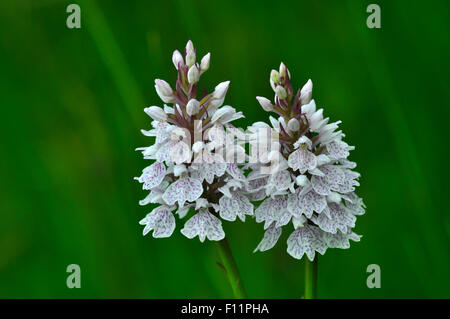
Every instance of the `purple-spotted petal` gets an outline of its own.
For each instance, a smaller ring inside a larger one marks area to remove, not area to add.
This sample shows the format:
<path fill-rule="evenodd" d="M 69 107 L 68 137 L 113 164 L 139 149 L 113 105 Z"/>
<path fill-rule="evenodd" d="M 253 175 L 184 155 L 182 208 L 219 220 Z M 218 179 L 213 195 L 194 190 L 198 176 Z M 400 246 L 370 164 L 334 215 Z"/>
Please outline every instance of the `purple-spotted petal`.
<path fill-rule="evenodd" d="M 315 155 L 311 152 L 307 150 L 299 149 L 291 153 L 291 154 L 288 159 L 288 164 L 294 171 L 299 170 L 301 174 L 305 173 L 307 170 L 311 170 L 315 168 L 317 164 L 317 160 Z"/>
<path fill-rule="evenodd" d="M 354 233 L 350 230 L 346 233 L 338 232 L 335 234 L 326 233 L 324 237 L 327 244 L 330 248 L 335 248 L 346 249 L 350 248 L 350 244 L 349 240 L 356 241 L 354 242 L 359 242 L 361 237 L 361 236 Z"/>
<path fill-rule="evenodd" d="M 267 229 L 274 221 L 278 221 L 279 217 L 285 212 L 287 211 L 287 203 L 286 196 L 278 196 L 275 198 L 268 198 L 261 203 L 261 204 L 255 211 L 256 222 L 260 223 L 261 222 L 265 221 L 264 229 Z"/>
<path fill-rule="evenodd" d="M 159 238 L 170 237 L 175 229 L 175 219 L 170 209 L 166 206 L 160 206 L 156 208 L 143 219 L 139 223 L 146 226 L 143 231 L 143 235 L 145 235 L 153 229 L 153 238 Z"/>
<path fill-rule="evenodd" d="M 239 208 L 239 204 L 238 203 L 235 199 L 227 197 L 228 196 L 222 196 L 219 201 L 220 209 L 220 217 L 225 220 L 231 221 L 235 221 L 236 219 Z"/>
<path fill-rule="evenodd" d="M 280 191 L 288 189 L 291 183 L 291 178 L 290 174 L 288 170 L 282 170 L 270 176 L 269 181 L 269 185 Z"/>
<path fill-rule="evenodd" d="M 187 201 L 192 202 L 196 200 L 200 197 L 203 192 L 203 188 L 200 180 L 193 178 L 185 177 L 179 179 L 170 185 L 165 192 L 162 197 L 165 202 L 169 205 L 174 205 L 177 201 L 181 207 Z"/>
<path fill-rule="evenodd" d="M 336 234 L 338 230 L 345 233 L 350 228 L 355 227 L 356 217 L 346 210 L 343 204 L 329 203 L 329 216 L 323 213 L 313 217 L 311 220 L 316 224 L 324 231 L 329 233 Z"/>
<path fill-rule="evenodd" d="M 326 148 L 331 158 L 338 159 L 347 158 L 349 155 L 349 150 L 348 152 L 349 147 L 345 142 L 339 141 L 332 141 L 326 145 Z"/>
<path fill-rule="evenodd" d="M 212 241 L 217 241 L 222 240 L 225 236 L 220 219 L 209 213 L 206 209 L 202 209 L 185 223 L 184 227 L 181 231 L 181 233 L 190 239 L 199 236 L 200 241 L 204 242 L 205 238 Z"/>
<path fill-rule="evenodd" d="M 327 205 L 326 198 L 318 194 L 313 190 L 303 194 L 301 190 L 299 190 L 294 194 L 290 194 L 288 199 L 287 208 L 294 216 L 298 217 L 302 215 L 302 214 L 309 218 L 311 217 L 314 211 L 320 214 Z"/>
<path fill-rule="evenodd" d="M 316 251 L 323 255 L 327 249 L 327 245 L 324 239 L 323 233 L 319 228 L 310 225 L 306 225 L 295 230 L 289 237 L 287 241 L 288 246 L 287 251 L 291 256 L 297 259 L 301 259 L 305 253 L 310 261 L 314 260 L 315 254 Z"/>
<path fill-rule="evenodd" d="M 263 238 L 253 252 L 260 251 L 265 251 L 271 249 L 275 245 L 279 238 L 282 232 L 281 227 L 276 227 L 274 222 L 271 225 L 266 231 Z"/>
<path fill-rule="evenodd" d="M 326 196 L 330 194 L 330 184 L 325 176 L 324 177 L 313 175 L 311 179 L 311 183 L 314 190 L 317 194 Z"/>
<path fill-rule="evenodd" d="M 160 185 L 166 174 L 166 168 L 164 164 L 159 162 L 156 162 L 144 169 L 142 175 L 138 178 L 138 182 L 143 183 L 143 189 L 148 190 L 156 187 Z"/>

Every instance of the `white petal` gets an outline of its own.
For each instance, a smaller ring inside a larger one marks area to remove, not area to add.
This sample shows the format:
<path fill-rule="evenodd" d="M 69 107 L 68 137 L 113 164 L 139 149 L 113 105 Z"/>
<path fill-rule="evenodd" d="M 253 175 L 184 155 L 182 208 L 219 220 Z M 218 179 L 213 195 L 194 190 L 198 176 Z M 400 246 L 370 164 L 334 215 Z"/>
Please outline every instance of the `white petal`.
<path fill-rule="evenodd" d="M 195 210 L 199 210 L 201 208 L 207 208 L 209 206 L 209 202 L 204 198 L 198 198 L 196 201 Z"/>
<path fill-rule="evenodd" d="M 231 81 L 224 81 L 226 82 L 222 82 L 215 87 L 215 90 L 213 94 L 213 98 L 218 100 L 222 100 L 224 99 L 228 89 L 230 82 Z"/>
<path fill-rule="evenodd" d="M 275 223 L 272 223 L 272 224 L 266 231 L 263 238 L 253 252 L 260 251 L 266 251 L 270 249 L 275 245 L 279 238 L 282 232 L 281 227 L 275 227 Z"/>
<path fill-rule="evenodd" d="M 144 109 L 144 111 L 153 119 L 157 121 L 163 121 L 167 120 L 167 115 L 161 107 L 155 106 L 151 106 Z"/>
<path fill-rule="evenodd" d="M 303 135 L 294 143 L 294 147 L 297 148 L 302 144 L 306 144 L 309 150 L 312 146 L 312 143 L 310 139 L 304 135 Z"/>
<path fill-rule="evenodd" d="M 243 221 L 245 221 L 245 216 L 248 215 L 253 215 L 254 207 L 253 205 L 248 198 L 244 195 L 240 193 L 234 191 L 233 195 L 233 199 L 238 203 L 238 207 L 237 214 L 239 218 Z"/>
<path fill-rule="evenodd" d="M 293 217 L 292 220 L 292 222 L 295 230 L 296 229 L 304 226 L 305 222 L 307 222 L 307 220 L 303 215 L 299 217 Z"/>
<path fill-rule="evenodd" d="M 325 196 L 330 194 L 330 185 L 327 180 L 326 177 L 317 176 L 313 175 L 311 179 L 311 182 L 312 186 L 316 193 L 317 193 L 320 195 L 325 195 Z"/>
<path fill-rule="evenodd" d="M 288 198 L 287 204 L 287 208 L 293 215 L 298 217 L 304 215 L 310 219 L 314 211 L 320 214 L 327 205 L 326 198 L 318 194 L 313 190 L 308 191 L 304 195 L 300 189 L 294 194 L 290 194 Z"/>
<path fill-rule="evenodd" d="M 327 150 L 331 158 L 338 159 L 345 158 L 349 156 L 348 146 L 345 142 L 339 141 L 333 141 L 326 145 Z"/>
<path fill-rule="evenodd" d="M 291 183 L 291 179 L 289 171 L 285 170 L 282 170 L 270 176 L 268 183 L 268 186 L 272 186 L 278 190 L 284 190 L 288 189 Z"/>
<path fill-rule="evenodd" d="M 306 225 L 295 230 L 289 237 L 287 241 L 288 246 L 287 251 L 290 255 L 297 259 L 301 259 L 305 253 L 309 260 L 313 261 L 315 256 L 316 251 L 323 255 L 327 249 L 327 245 L 324 239 L 323 232 L 315 226 Z"/>
<path fill-rule="evenodd" d="M 194 143 L 192 147 L 193 152 L 196 153 L 200 152 L 204 147 L 204 142 L 202 141 L 198 141 Z"/>
<path fill-rule="evenodd" d="M 356 242 L 360 241 L 361 236 L 354 233 L 351 230 L 347 233 L 338 232 L 335 234 L 326 233 L 325 232 L 324 237 L 327 243 L 328 247 L 333 248 L 347 249 L 351 247 L 349 241 L 350 239 Z"/>
<path fill-rule="evenodd" d="M 170 237 L 173 232 L 175 228 L 175 219 L 170 209 L 166 206 L 160 206 L 156 208 L 143 219 L 139 223 L 146 226 L 143 231 L 143 235 L 145 235 L 153 229 L 153 238 L 159 238 Z"/>
<path fill-rule="evenodd" d="M 180 219 L 185 217 L 187 214 L 189 210 L 192 206 L 193 205 L 187 205 L 182 207 L 181 207 L 177 210 L 176 214 L 178 214 Z"/>
<path fill-rule="evenodd" d="M 173 172 L 174 176 L 179 177 L 183 173 L 187 171 L 187 169 L 185 165 L 183 164 L 178 164 L 180 165 L 175 165 L 173 168 Z"/>
<path fill-rule="evenodd" d="M 210 240 L 217 241 L 221 240 L 226 236 L 222 228 L 221 221 L 216 217 L 210 213 L 206 209 L 202 209 L 185 223 L 184 227 L 181 231 L 182 234 L 191 239 L 195 237 L 195 236 L 199 236 L 200 241 L 203 242 L 207 238 Z"/>
<path fill-rule="evenodd" d="M 286 196 L 278 196 L 275 198 L 268 198 L 262 202 L 258 208 L 255 211 L 256 222 L 260 223 L 264 221 L 265 222 L 264 229 L 267 229 L 274 221 L 278 221 L 283 214 L 287 212 L 287 200 Z"/>
<path fill-rule="evenodd" d="M 268 112 L 273 111 L 273 106 L 270 100 L 264 97 L 257 96 L 256 98 L 263 109 Z"/>
<path fill-rule="evenodd" d="M 331 218 L 328 217 L 324 214 L 320 214 L 317 216 L 313 216 L 312 221 L 319 226 L 322 230 L 326 232 L 335 234 L 339 230 L 345 233 L 349 229 L 355 227 L 356 217 L 346 210 L 344 206 L 335 203 L 331 203 L 328 205 Z"/>
<path fill-rule="evenodd" d="M 234 179 L 242 181 L 245 181 L 245 176 L 242 171 L 236 163 L 228 163 L 227 165 L 226 172 L 231 175 Z"/>
<path fill-rule="evenodd" d="M 138 178 L 138 182 L 143 183 L 143 189 L 144 189 L 148 190 L 156 187 L 161 183 L 164 178 L 166 174 L 166 168 L 164 164 L 159 162 L 156 162 L 144 169 L 142 175 Z"/>
<path fill-rule="evenodd" d="M 188 163 L 191 161 L 192 157 L 192 153 L 189 145 L 183 140 L 182 140 L 178 142 L 177 142 L 171 147 L 170 152 L 170 159 L 173 163 L 177 164 Z"/>
<path fill-rule="evenodd" d="M 220 217 L 225 220 L 231 221 L 235 221 L 236 219 L 237 213 L 239 209 L 239 205 L 237 201 L 235 199 L 224 196 L 222 196 L 219 201 L 220 209 Z"/>
<path fill-rule="evenodd" d="M 301 109 L 302 113 L 306 113 L 307 118 L 310 118 L 315 111 L 316 113 L 316 105 L 314 100 L 312 100 L 306 104 L 302 105 Z"/>
<path fill-rule="evenodd" d="M 311 170 L 315 168 L 317 164 L 317 160 L 315 155 L 311 152 L 307 150 L 299 149 L 290 154 L 290 155 L 288 159 L 288 164 L 295 172 L 295 170 L 299 170 L 301 174 L 305 173 L 307 170 Z"/>
<path fill-rule="evenodd" d="M 176 181 L 169 186 L 163 195 L 163 198 L 166 203 L 170 205 L 174 205 L 177 201 L 181 207 L 187 201 L 193 202 L 199 198 L 203 192 L 203 188 L 200 180 L 194 178 L 184 177 L 186 178 L 181 178 Z"/>

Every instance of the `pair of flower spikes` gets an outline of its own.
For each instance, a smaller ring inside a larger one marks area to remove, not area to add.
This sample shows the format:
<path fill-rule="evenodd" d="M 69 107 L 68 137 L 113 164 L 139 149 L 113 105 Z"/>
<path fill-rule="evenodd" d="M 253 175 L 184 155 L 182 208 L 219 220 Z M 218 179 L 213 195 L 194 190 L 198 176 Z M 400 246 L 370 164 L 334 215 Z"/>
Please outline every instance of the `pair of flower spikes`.
<path fill-rule="evenodd" d="M 164 103 L 164 107 L 150 106 L 144 110 L 152 119 L 152 130 L 141 130 L 144 135 L 154 137 L 154 144 L 139 149 L 145 158 L 155 161 L 143 170 L 141 176 L 136 178 L 150 194 L 139 205 L 158 204 L 139 224 L 144 225 L 143 235 L 152 231 L 155 238 L 170 237 L 175 228 L 175 214 L 181 219 L 187 219 L 181 231 L 183 235 L 191 239 L 197 236 L 201 240 L 221 241 L 225 236 L 221 221 L 245 220 L 247 216 L 255 217 L 257 223 L 264 223 L 265 234 L 254 251 L 267 251 L 276 244 L 284 227 L 291 230 L 287 243 L 287 252 L 296 259 L 301 259 L 305 253 L 311 262 L 317 252 L 323 255 L 328 248 L 350 248 L 349 240 L 359 241 L 361 237 L 353 232 L 357 216 L 365 213 L 365 204 L 354 192 L 360 175 L 353 170 L 357 164 L 348 160 L 349 152 L 355 148 L 342 141 L 344 134 L 338 128 L 340 121 L 329 124 L 329 118 L 323 118 L 323 109 L 317 109 L 312 96 L 312 83 L 310 79 L 297 93 L 293 90 L 290 73 L 282 62 L 278 71 L 272 70 L 270 76 L 270 84 L 275 93 L 274 101 L 261 97 L 256 97 L 263 110 L 277 114 L 277 118 L 269 116 L 271 126 L 264 122 L 255 122 L 244 132 L 231 124 L 234 120 L 244 117 L 242 113 L 223 103 L 229 86 L 229 81 L 218 84 L 212 93 L 199 96 L 197 90 L 199 80 L 210 64 L 210 53 L 206 54 L 198 64 L 193 44 L 190 40 L 186 45 L 184 57 L 178 50 L 173 53 L 172 61 L 179 74 L 174 89 L 164 80 L 155 80 L 156 91 Z M 247 156 L 244 145 L 250 141 L 251 149 L 257 151 Z"/>

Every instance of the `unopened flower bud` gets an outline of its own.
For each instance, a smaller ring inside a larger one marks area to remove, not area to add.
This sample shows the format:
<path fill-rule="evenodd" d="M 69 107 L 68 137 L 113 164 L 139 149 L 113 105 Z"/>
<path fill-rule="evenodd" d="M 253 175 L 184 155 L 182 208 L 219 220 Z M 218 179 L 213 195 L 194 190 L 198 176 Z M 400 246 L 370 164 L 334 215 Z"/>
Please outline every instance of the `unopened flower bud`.
<path fill-rule="evenodd" d="M 153 119 L 157 121 L 163 121 L 167 120 L 167 115 L 162 108 L 161 108 L 157 106 L 151 106 L 144 109 L 144 111 Z"/>
<path fill-rule="evenodd" d="M 164 80 L 156 79 L 155 82 L 155 88 L 159 96 L 164 103 L 171 103 L 175 101 L 173 94 L 173 91 L 169 84 L 165 81 Z"/>
<path fill-rule="evenodd" d="M 278 85 L 275 90 L 276 95 L 281 99 L 285 99 L 287 96 L 287 94 L 285 88 L 280 85 Z"/>
<path fill-rule="evenodd" d="M 207 53 L 202 59 L 200 65 L 200 72 L 202 73 L 208 70 L 209 69 L 210 61 L 210 53 Z"/>
<path fill-rule="evenodd" d="M 194 64 L 196 59 L 196 55 L 195 50 L 193 44 L 191 40 L 189 40 L 186 46 L 186 63 L 188 67 L 190 67 Z"/>
<path fill-rule="evenodd" d="M 272 70 L 270 76 L 270 83 L 273 90 L 275 91 L 276 87 L 276 85 L 278 85 L 280 81 L 280 76 L 277 70 Z"/>
<path fill-rule="evenodd" d="M 198 69 L 196 65 L 192 65 L 189 70 L 187 76 L 189 84 L 194 84 L 198 82 L 200 74 L 199 73 Z"/>
<path fill-rule="evenodd" d="M 186 106 L 186 111 L 190 117 L 191 116 L 194 115 L 198 113 L 200 109 L 200 103 L 199 101 L 195 99 L 190 99 Z"/>
<path fill-rule="evenodd" d="M 300 129 L 300 125 L 299 121 L 295 118 L 293 118 L 288 122 L 287 126 L 289 131 L 295 132 L 299 130 Z"/>
<path fill-rule="evenodd" d="M 303 175 L 300 175 L 296 177 L 296 181 L 297 185 L 302 186 L 306 186 L 308 182 L 308 180 L 307 176 Z"/>
<path fill-rule="evenodd" d="M 220 82 L 216 87 L 213 93 L 213 98 L 216 99 L 223 100 L 227 92 L 229 85 L 230 81 Z"/>
<path fill-rule="evenodd" d="M 256 98 L 260 104 L 263 109 L 268 112 L 273 111 L 273 106 L 270 100 L 264 97 L 257 96 Z"/>
<path fill-rule="evenodd" d="M 172 60 L 175 67 L 178 70 L 179 65 L 183 66 L 184 65 L 184 61 L 182 56 L 180 52 L 177 50 L 176 49 L 173 53 Z"/>
<path fill-rule="evenodd" d="M 279 76 L 285 78 L 286 78 L 287 72 L 288 72 L 286 67 L 284 63 L 282 61 L 279 68 Z"/>
<path fill-rule="evenodd" d="M 313 84 L 311 80 L 309 79 L 303 87 L 302 87 L 300 96 L 300 100 L 302 105 L 307 104 L 311 101 L 312 95 Z"/>

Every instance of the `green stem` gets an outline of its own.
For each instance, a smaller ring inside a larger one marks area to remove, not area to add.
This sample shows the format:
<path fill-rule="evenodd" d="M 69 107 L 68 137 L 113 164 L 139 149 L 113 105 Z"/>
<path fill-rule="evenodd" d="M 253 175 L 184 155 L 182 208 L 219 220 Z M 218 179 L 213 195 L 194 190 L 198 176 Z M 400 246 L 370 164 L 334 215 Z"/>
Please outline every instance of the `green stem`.
<path fill-rule="evenodd" d="M 247 297 L 242 280 L 230 247 L 228 242 L 226 238 L 218 242 L 218 247 L 219 253 L 224 270 L 232 288 L 235 299 L 246 299 Z"/>
<path fill-rule="evenodd" d="M 305 299 L 316 299 L 317 297 L 317 288 L 318 266 L 318 256 L 315 256 L 315 258 L 312 262 L 307 258 L 305 258 Z"/>

